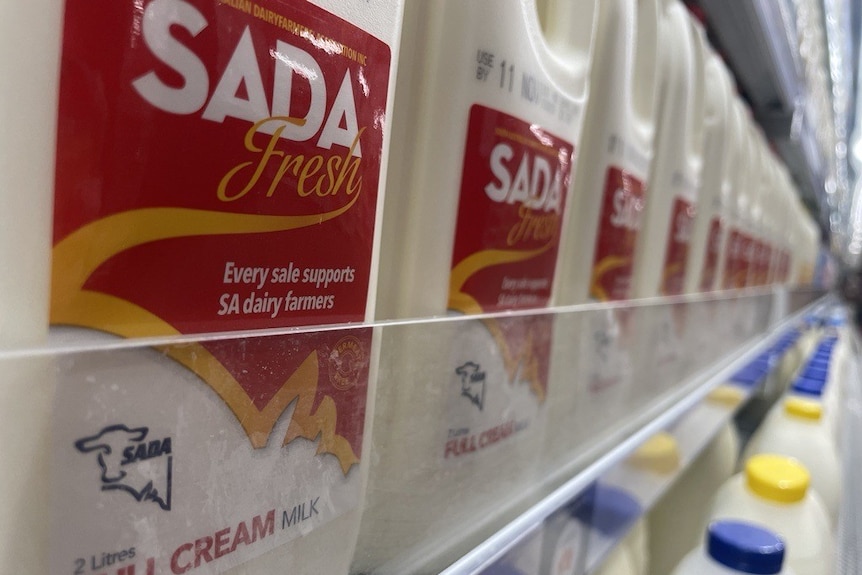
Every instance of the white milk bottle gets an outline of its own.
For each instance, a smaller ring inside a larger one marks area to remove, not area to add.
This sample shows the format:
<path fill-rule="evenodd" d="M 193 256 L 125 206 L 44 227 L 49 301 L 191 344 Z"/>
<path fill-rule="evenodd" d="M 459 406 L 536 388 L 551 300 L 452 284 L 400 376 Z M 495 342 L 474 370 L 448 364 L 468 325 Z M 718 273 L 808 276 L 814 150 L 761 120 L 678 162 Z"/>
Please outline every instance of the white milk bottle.
<path fill-rule="evenodd" d="M 689 245 L 701 180 L 704 114 L 704 33 L 695 25 L 683 4 L 674 0 L 663 0 L 662 33 L 659 45 L 661 78 L 656 149 L 642 223 L 635 251 L 632 292 L 635 297 L 682 294 Z"/>
<path fill-rule="evenodd" d="M 724 258 L 722 262 L 722 289 L 738 289 L 746 286 L 748 264 L 745 258 L 747 250 L 748 238 L 747 233 L 751 192 L 755 171 L 755 144 L 752 136 L 751 121 L 742 104 L 738 104 L 737 109 L 741 119 L 743 132 L 737 179 L 735 183 L 734 200 L 731 204 L 731 212 L 730 227 L 725 241 Z"/>
<path fill-rule="evenodd" d="M 721 260 L 721 249 L 727 225 L 727 212 L 732 192 L 733 180 L 736 176 L 741 142 L 741 128 L 733 101 L 735 94 L 730 76 L 721 60 L 712 50 L 707 50 L 705 77 L 705 117 L 702 185 L 692 232 L 685 278 L 684 292 L 688 293 L 712 291 L 717 288 L 718 265 Z"/>
<path fill-rule="evenodd" d="M 660 49 L 660 71 L 661 77 L 656 151 L 652 163 L 648 194 L 636 247 L 632 280 L 632 295 L 639 298 L 679 294 L 683 292 L 685 272 L 700 185 L 703 153 L 705 36 L 699 24 L 695 23 L 681 2 L 665 0 L 663 4 Z M 638 374 L 636 389 L 648 397 L 653 396 L 669 383 L 681 378 L 690 357 L 684 342 L 685 327 L 688 323 L 685 310 L 681 307 L 665 306 L 644 312 L 637 328 L 635 365 L 644 366 Z"/>
<path fill-rule="evenodd" d="M 674 575 L 732 575 L 742 573 L 769 575 L 777 574 L 788 575 L 793 572 L 788 568 L 782 569 L 785 556 L 785 542 L 773 532 L 751 523 L 726 520 L 713 522 L 708 528 L 705 543 L 689 553 L 671 574 Z M 660 573 L 670 573 L 668 570 Z"/>
<path fill-rule="evenodd" d="M 3 87 L 0 104 L 0 203 L 3 207 L 0 225 L 0 266 L 4 271 L 0 284 L 0 352 L 13 348 L 36 348 L 44 343 L 48 330 L 51 224 L 56 138 L 57 99 L 59 78 L 58 67 L 62 34 L 63 3 L 39 0 L 24 4 L 4 3 L 4 17 L 0 18 L 0 49 L 8 55 L 0 64 Z M 1 358 L 0 367 L 4 375 L 0 393 L 0 435 L 3 439 L 0 456 L 15 465 L 5 465 L 0 473 L 0 504 L 5 511 L 0 519 L 0 572 L 47 572 L 49 498 L 50 426 L 54 387 L 49 362 L 43 358 Z"/>
<path fill-rule="evenodd" d="M 399 192 L 387 196 L 378 298 L 378 319 L 544 308 L 551 304 L 560 236 L 570 204 L 570 188 L 586 100 L 596 1 L 547 3 L 543 10 L 550 16 L 547 34 L 542 31 L 535 1 L 407 2 L 402 63 L 407 77 L 396 104 L 392 167 L 387 187 Z M 539 315 L 390 329 L 384 334 L 373 435 L 375 449 L 354 570 L 402 573 L 418 567 L 433 572 L 452 561 L 532 497 L 542 450 L 552 325 L 551 317 Z"/>
<path fill-rule="evenodd" d="M 631 297 L 631 275 L 636 241 L 641 224 L 650 165 L 654 154 L 659 71 L 657 67 L 660 1 L 611 0 L 599 4 L 591 81 L 578 168 L 574 176 L 573 223 L 565 229 L 557 282 L 557 304 L 566 305 L 595 301 L 616 301 Z"/>
<path fill-rule="evenodd" d="M 818 495 L 809 487 L 810 477 L 805 467 L 794 460 L 783 456 L 762 454 L 755 456 L 747 461 L 744 472 L 736 475 L 723 485 L 714 499 L 711 515 L 712 519 L 736 519 L 759 524 L 773 531 L 785 540 L 787 545 L 787 564 L 798 575 L 821 575 L 832 572 L 833 538 L 827 513 Z"/>
<path fill-rule="evenodd" d="M 66 2 L 58 126 L 51 322 L 71 337 L 109 343 L 117 338 L 158 337 L 373 320 L 376 268 L 403 0 L 314 0 L 310 2 L 171 0 L 70 0 Z M 362 480 L 370 455 L 370 437 L 362 438 L 373 354 L 370 328 L 293 335 L 222 339 L 81 355 L 60 372 L 54 458 L 63 479 L 53 482 L 56 507 L 51 572 L 66 572 L 83 560 L 95 571 L 103 564 L 122 571 L 258 573 L 289 564 L 293 573 L 347 573 L 358 534 Z M 87 528 L 66 530 L 85 516 Z"/>
<path fill-rule="evenodd" d="M 639 229 L 653 149 L 657 88 L 656 59 L 658 30 L 659 0 L 613 0 L 598 2 L 593 62 L 591 69 L 590 88 L 572 197 L 572 220 L 564 229 L 555 288 L 556 302 L 562 306 L 587 302 L 629 299 L 635 240 Z M 621 405 L 626 381 L 631 377 L 627 348 L 632 337 L 625 320 L 611 311 L 591 312 L 586 323 L 568 315 L 555 322 L 554 342 L 561 342 L 559 353 L 554 352 L 550 384 L 549 428 L 567 431 L 549 434 L 546 449 L 549 469 L 571 460 L 571 450 L 586 434 L 599 433 L 599 427 L 612 421 L 612 416 L 598 422 L 595 412 L 611 413 Z M 582 381 L 594 405 L 601 404 L 602 409 L 585 411 Z M 572 341 L 581 342 L 578 353 L 571 354 Z M 559 471 L 560 478 L 572 475 L 565 465 Z"/>
<path fill-rule="evenodd" d="M 650 553 L 650 573 L 668 573 L 694 547 L 698 544 L 703 526 L 708 520 L 712 495 L 733 474 L 739 450 L 739 439 L 732 423 L 726 423 L 716 436 L 690 464 L 649 513 Z"/>
<path fill-rule="evenodd" d="M 823 422 L 823 406 L 818 402 L 798 397 L 789 397 L 775 408 L 781 409 L 766 420 L 751 439 L 745 450 L 746 458 L 760 453 L 772 453 L 792 457 L 800 461 L 810 472 L 812 486 L 822 499 L 834 524 L 836 523 L 841 500 L 841 467 L 831 431 Z"/>

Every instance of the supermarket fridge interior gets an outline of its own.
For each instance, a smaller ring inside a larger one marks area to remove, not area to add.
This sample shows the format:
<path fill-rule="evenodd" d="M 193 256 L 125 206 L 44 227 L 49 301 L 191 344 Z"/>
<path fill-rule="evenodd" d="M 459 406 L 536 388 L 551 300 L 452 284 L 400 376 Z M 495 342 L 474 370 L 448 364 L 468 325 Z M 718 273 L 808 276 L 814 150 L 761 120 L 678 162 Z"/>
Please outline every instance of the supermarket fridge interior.
<path fill-rule="evenodd" d="M 857 0 L 0 0 L 0 278 L 0 575 L 850 575 L 862 572 L 862 10 Z"/>

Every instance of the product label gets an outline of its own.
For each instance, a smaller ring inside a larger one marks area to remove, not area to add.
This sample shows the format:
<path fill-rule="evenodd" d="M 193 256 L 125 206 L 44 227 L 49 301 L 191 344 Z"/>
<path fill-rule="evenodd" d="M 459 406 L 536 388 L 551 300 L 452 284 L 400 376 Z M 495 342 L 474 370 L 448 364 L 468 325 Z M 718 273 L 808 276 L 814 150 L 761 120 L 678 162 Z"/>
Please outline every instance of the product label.
<path fill-rule="evenodd" d="M 688 258 L 688 253 L 695 216 L 695 207 L 693 203 L 677 196 L 674 201 L 665 253 L 661 291 L 662 295 L 678 295 L 683 293 L 685 272 Z"/>
<path fill-rule="evenodd" d="M 645 205 L 646 185 L 630 173 L 613 166 L 607 172 L 591 280 L 591 297 L 600 301 L 623 300 L 630 296 L 631 280 L 635 247 Z"/>
<path fill-rule="evenodd" d="M 746 255 L 750 249 L 748 237 L 740 231 L 736 229 L 731 229 L 728 235 L 726 252 L 724 266 L 723 289 L 737 289 L 746 287 L 748 279 L 747 276 L 749 267 L 748 260 Z"/>
<path fill-rule="evenodd" d="M 187 0 L 71 0 L 66 6 L 58 141 L 52 322 L 96 328 L 124 336 L 205 332 L 364 320 L 367 297 L 390 64 L 390 48 L 362 30 L 307 2 Z"/>
<path fill-rule="evenodd" d="M 544 130 L 507 114 L 476 104 L 470 112 L 450 282 L 449 308 L 466 314 L 547 306 L 550 298 L 573 159 L 574 147 Z M 486 320 L 466 324 L 453 348 L 448 421 L 442 454 L 446 461 L 458 461 L 501 444 L 530 429 L 546 396 L 551 344 L 552 318 L 545 316 Z M 487 351 L 476 357 L 475 350 Z"/>
<path fill-rule="evenodd" d="M 96 329 L 127 338 L 365 320 L 390 65 L 390 48 L 366 32 L 308 2 L 288 3 L 276 0 L 69 0 L 66 5 L 59 119 L 53 261 L 52 323 Z M 76 414 L 58 436 L 57 457 L 63 463 L 62 516 L 55 521 L 64 544 L 54 557 L 56 572 L 114 572 L 123 561 L 136 561 L 126 572 L 156 573 L 219 572 L 304 533 L 358 505 L 358 475 L 370 351 L 370 332 L 361 330 L 294 338 L 257 338 L 241 342 L 209 341 L 138 353 L 112 385 L 76 381 L 62 409 Z M 68 529 L 86 519 L 87 529 Z"/>
<path fill-rule="evenodd" d="M 371 340 L 370 328 L 355 329 L 213 342 L 207 349 L 235 360 L 223 370 L 242 366 L 247 376 L 239 382 L 224 383 L 215 392 L 179 363 L 162 354 L 214 366 L 195 345 L 184 345 L 171 349 L 113 350 L 76 355 L 59 374 L 57 408 L 54 418 L 52 573 L 107 575 L 218 574 L 321 527 L 358 506 L 360 495 L 360 468 Z M 226 407 L 241 401 L 255 406 L 243 420 Z M 248 384 L 283 381 L 281 388 Z M 288 555 L 286 561 L 312 560 Z"/>
<path fill-rule="evenodd" d="M 706 249 L 700 285 L 700 291 L 710 291 L 715 289 L 716 279 L 720 255 L 722 239 L 722 225 L 721 218 L 717 217 L 713 217 L 710 223 L 707 239 Z"/>
<path fill-rule="evenodd" d="M 473 313 L 542 307 L 549 303 L 573 161 L 573 146 L 537 126 L 501 112 L 475 104 L 470 111 L 450 281 L 449 308 L 464 313 Z"/>

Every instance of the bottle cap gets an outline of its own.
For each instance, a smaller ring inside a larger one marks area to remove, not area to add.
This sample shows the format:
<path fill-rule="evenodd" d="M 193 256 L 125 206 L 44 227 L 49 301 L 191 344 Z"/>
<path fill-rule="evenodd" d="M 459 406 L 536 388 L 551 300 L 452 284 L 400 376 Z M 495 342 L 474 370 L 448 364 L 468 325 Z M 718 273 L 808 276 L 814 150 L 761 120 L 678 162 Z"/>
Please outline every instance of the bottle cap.
<path fill-rule="evenodd" d="M 804 377 L 815 378 L 821 379 L 825 381 L 828 376 L 828 370 L 822 369 L 816 368 L 818 367 L 807 366 L 803 371 L 801 375 Z"/>
<path fill-rule="evenodd" d="M 788 457 L 777 455 L 765 454 L 751 457 L 745 465 L 745 474 L 748 488 L 756 495 L 775 503 L 784 504 L 791 504 L 800 501 L 804 498 L 810 483 L 810 474 L 804 466 L 795 460 Z"/>
<path fill-rule="evenodd" d="M 714 522 L 709 526 L 707 538 L 707 550 L 710 557 L 718 563 L 738 572 L 763 575 L 772 575 L 780 572 L 784 560 L 785 548 L 783 540 L 771 531 L 752 524 L 739 521 L 722 520 Z"/>
<path fill-rule="evenodd" d="M 784 407 L 785 414 L 795 417 L 813 421 L 817 421 L 821 420 L 823 412 L 822 406 L 819 402 L 806 399 L 792 397 L 785 400 Z"/>
<path fill-rule="evenodd" d="M 680 454 L 676 439 L 671 435 L 665 432 L 658 432 L 637 449 L 629 459 L 630 463 L 640 468 L 663 474 L 674 473 L 680 466 Z"/>
<path fill-rule="evenodd" d="M 825 382 L 818 379 L 812 379 L 801 377 L 794 382 L 790 392 L 821 398 L 825 387 Z"/>

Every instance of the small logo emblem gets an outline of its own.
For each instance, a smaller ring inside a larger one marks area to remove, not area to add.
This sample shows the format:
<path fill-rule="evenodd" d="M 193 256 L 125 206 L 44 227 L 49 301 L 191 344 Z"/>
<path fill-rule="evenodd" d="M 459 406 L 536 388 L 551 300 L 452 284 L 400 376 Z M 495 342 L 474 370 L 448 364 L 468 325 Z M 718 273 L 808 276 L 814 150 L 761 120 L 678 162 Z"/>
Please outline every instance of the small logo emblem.
<path fill-rule="evenodd" d="M 481 412 L 484 406 L 486 383 L 486 373 L 481 370 L 481 366 L 473 362 L 468 362 L 456 369 L 455 373 L 461 377 L 461 395 L 468 398 Z"/>
<path fill-rule="evenodd" d="M 367 361 L 365 349 L 359 339 L 353 336 L 347 336 L 338 341 L 333 348 L 329 357 L 329 377 L 332 384 L 337 390 L 346 391 L 356 385 L 363 367 Z"/>
<path fill-rule="evenodd" d="M 171 508 L 172 454 L 171 437 L 147 440 L 149 430 L 146 426 L 132 429 L 121 424 L 103 428 L 98 434 L 76 440 L 74 446 L 82 454 L 97 453 L 97 462 L 101 471 L 100 479 L 102 491 L 123 491 L 131 495 L 137 502 L 152 502 L 168 512 Z"/>

